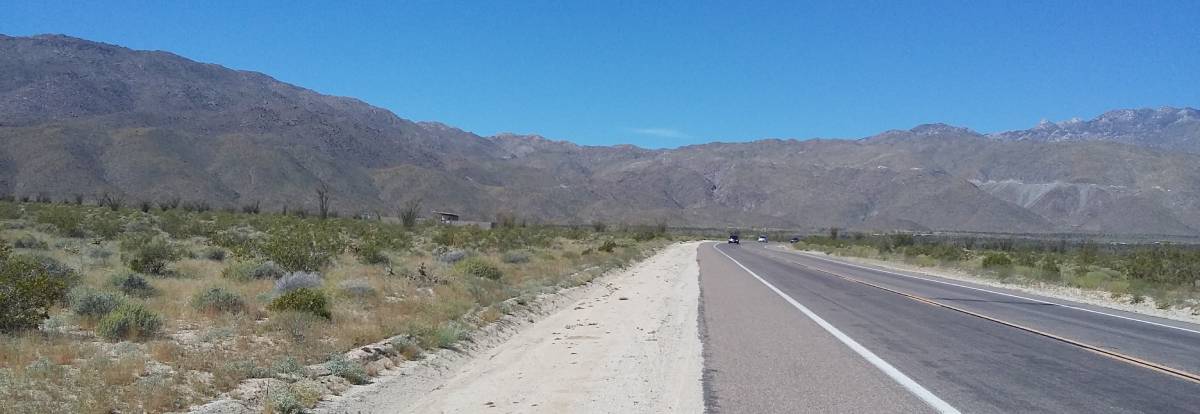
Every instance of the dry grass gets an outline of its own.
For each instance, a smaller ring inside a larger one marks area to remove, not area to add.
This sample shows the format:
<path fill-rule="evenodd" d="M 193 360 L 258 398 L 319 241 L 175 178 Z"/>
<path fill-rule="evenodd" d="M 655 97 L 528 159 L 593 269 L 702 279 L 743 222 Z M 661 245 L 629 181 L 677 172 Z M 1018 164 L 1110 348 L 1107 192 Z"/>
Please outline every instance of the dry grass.
<path fill-rule="evenodd" d="M 231 255 L 223 261 L 211 260 L 203 254 L 213 242 L 201 236 L 171 240 L 179 249 L 197 253 L 195 257 L 170 262 L 168 276 L 147 276 L 158 295 L 125 299 L 141 303 L 164 319 L 163 333 L 145 342 L 104 342 L 92 335 L 97 320 L 75 316 L 66 306 L 52 309 L 49 329 L 0 336 L 0 396 L 14 412 L 172 412 L 211 398 L 250 377 L 267 375 L 288 356 L 305 365 L 325 362 L 327 356 L 398 335 L 408 335 L 427 349 L 451 344 L 463 333 L 465 316 L 479 324 L 494 322 L 505 314 L 499 303 L 514 297 L 527 297 L 590 280 L 608 269 L 629 264 L 664 242 L 640 242 L 618 234 L 585 233 L 585 238 L 565 237 L 565 232 L 551 228 L 526 230 L 527 245 L 445 246 L 434 242 L 441 227 L 418 227 L 404 247 L 384 250 L 390 264 L 364 264 L 347 248 L 321 269 L 321 288 L 330 300 L 331 319 L 302 314 L 269 312 L 266 307 L 272 298 L 273 280 L 236 280 L 223 277 L 221 272 L 238 260 Z M 17 249 L 16 253 L 47 255 L 78 271 L 83 284 L 97 290 L 114 291 L 108 280 L 115 275 L 129 272 L 117 239 L 61 237 L 50 226 L 35 223 L 28 211 L 22 220 L 1 221 L 0 238 L 10 239 L 31 235 L 48 243 L 45 250 Z M 461 249 L 498 267 L 504 276 L 491 280 L 462 274 L 452 265 L 437 260 L 447 249 Z M 224 313 L 193 307 L 193 297 L 216 286 L 237 295 L 245 305 L 242 312 Z M 193 218 L 203 225 L 231 228 L 258 217 L 213 214 Z M 344 220 L 338 224 L 349 237 L 364 231 L 401 231 L 398 226 Z M 511 248 L 528 252 L 528 262 L 504 263 L 502 255 Z M 615 237 L 622 247 L 610 253 L 598 252 L 596 246 Z M 121 212 L 120 220 L 156 222 L 137 211 Z M 420 347 L 400 350 L 407 359 L 419 358 Z M 454 240 L 477 240 L 492 234 L 481 232 Z"/>

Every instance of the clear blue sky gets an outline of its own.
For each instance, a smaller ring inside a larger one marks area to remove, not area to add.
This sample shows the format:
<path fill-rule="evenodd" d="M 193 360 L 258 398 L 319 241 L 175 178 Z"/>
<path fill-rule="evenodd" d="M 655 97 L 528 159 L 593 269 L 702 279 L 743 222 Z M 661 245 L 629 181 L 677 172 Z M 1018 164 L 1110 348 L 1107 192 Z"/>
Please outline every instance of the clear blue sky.
<path fill-rule="evenodd" d="M 1042 119 L 1089 118 L 1116 107 L 1200 106 L 1200 1 L 942 2 L 780 2 L 552 1 L 426 1 L 336 2 L 108 1 L 78 4 L 0 0 L 0 34 L 17 35 L 60 33 L 137 48 L 167 50 L 200 61 L 259 72 L 324 93 L 357 97 L 410 119 L 439 121 L 484 135 L 502 132 L 534 133 L 585 144 L 631 143 L 649 147 L 667 147 L 718 140 L 734 141 L 764 138 L 859 137 L 927 122 L 946 122 L 986 132 L 1027 128 Z"/>

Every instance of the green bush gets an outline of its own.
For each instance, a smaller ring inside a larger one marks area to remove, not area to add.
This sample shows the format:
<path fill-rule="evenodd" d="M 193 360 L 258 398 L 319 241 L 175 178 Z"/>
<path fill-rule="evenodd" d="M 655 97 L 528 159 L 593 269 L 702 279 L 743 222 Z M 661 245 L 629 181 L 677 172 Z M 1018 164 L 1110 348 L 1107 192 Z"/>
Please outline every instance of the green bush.
<path fill-rule="evenodd" d="M 390 260 L 383 252 L 381 246 L 375 243 L 368 243 L 359 247 L 355 252 L 356 255 L 363 264 L 387 264 Z"/>
<path fill-rule="evenodd" d="M 461 261 L 455 265 L 456 269 L 466 275 L 478 277 L 493 280 L 499 280 L 503 275 L 500 269 L 485 259 L 477 257 L 471 257 Z"/>
<path fill-rule="evenodd" d="M 327 226 L 310 225 L 299 225 L 288 227 L 282 227 L 269 232 L 270 238 L 261 246 L 261 254 L 289 271 L 305 271 L 312 272 L 317 271 L 329 264 L 334 256 L 341 253 L 344 249 L 344 245 L 337 231 Z"/>
<path fill-rule="evenodd" d="M 290 311 L 301 312 L 305 312 L 328 319 L 331 318 L 331 314 L 326 296 L 321 291 L 310 288 L 300 288 L 284 293 L 270 302 L 266 309 L 276 312 L 285 312 Z"/>
<path fill-rule="evenodd" d="M 129 274 L 115 275 L 110 279 L 110 285 L 125 294 L 131 296 L 144 298 L 155 295 L 157 291 L 145 278 L 138 274 L 134 273 L 127 273 Z"/>
<path fill-rule="evenodd" d="M 287 272 L 273 262 L 254 262 L 236 262 L 225 268 L 222 272 L 222 277 L 235 280 L 242 281 L 269 279 L 278 279 L 287 273 Z"/>
<path fill-rule="evenodd" d="M 48 244 L 32 235 L 27 234 L 13 241 L 13 247 L 18 248 L 36 250 L 44 250 L 48 248 Z"/>
<path fill-rule="evenodd" d="M 84 220 L 84 214 L 77 209 L 67 206 L 48 206 L 40 209 L 35 217 L 36 222 L 52 225 L 55 230 L 58 234 L 66 237 L 77 238 L 81 238 L 86 236 L 83 226 Z"/>
<path fill-rule="evenodd" d="M 981 265 L 985 268 L 991 268 L 1008 267 L 1013 264 L 1012 260 L 1006 254 L 1000 253 L 988 253 L 984 258 Z"/>
<path fill-rule="evenodd" d="M 90 318 L 97 318 L 107 314 L 115 309 L 125 301 L 125 298 L 116 293 L 97 291 L 82 285 L 71 290 L 68 296 L 68 301 L 71 311 L 77 315 Z"/>
<path fill-rule="evenodd" d="M 8 332 L 36 328 L 40 322 L 46 318 L 50 307 L 65 298 L 68 287 L 67 281 L 50 274 L 42 264 L 32 258 L 7 256 L 6 252 L 4 259 L 0 264 L 0 332 Z"/>
<path fill-rule="evenodd" d="M 97 335 L 105 339 L 114 341 L 123 340 L 135 340 L 152 338 L 157 335 L 163 324 L 162 318 L 142 305 L 134 303 L 124 303 L 102 318 L 96 328 Z"/>
<path fill-rule="evenodd" d="M 607 253 L 612 253 L 615 248 L 619 247 L 615 241 L 611 240 L 605 240 L 597 249 L 600 251 Z"/>
<path fill-rule="evenodd" d="M 236 313 L 245 310 L 245 304 L 241 297 L 235 293 L 220 287 L 213 287 L 203 291 L 192 298 L 192 306 L 199 311 L 213 314 L 220 313 Z"/>
<path fill-rule="evenodd" d="M 521 251 L 511 251 L 503 253 L 502 260 L 504 263 L 515 264 L 527 263 L 530 259 L 530 255 L 528 253 Z"/>
<path fill-rule="evenodd" d="M 8 259 L 11 254 L 12 250 L 11 246 L 4 240 L 0 238 L 0 262 Z"/>
<path fill-rule="evenodd" d="M 369 383 L 369 378 L 364 368 L 356 362 L 350 360 L 340 353 L 330 354 L 330 359 L 326 362 L 326 368 L 330 370 L 331 374 L 337 376 L 344 378 L 353 384 L 358 385 Z"/>
<path fill-rule="evenodd" d="M 137 272 L 155 275 L 163 275 L 167 273 L 167 264 L 180 259 L 182 255 L 178 248 L 161 236 L 152 236 L 140 235 L 131 237 L 122 241 L 120 246 L 123 253 L 123 257 L 131 269 Z"/>

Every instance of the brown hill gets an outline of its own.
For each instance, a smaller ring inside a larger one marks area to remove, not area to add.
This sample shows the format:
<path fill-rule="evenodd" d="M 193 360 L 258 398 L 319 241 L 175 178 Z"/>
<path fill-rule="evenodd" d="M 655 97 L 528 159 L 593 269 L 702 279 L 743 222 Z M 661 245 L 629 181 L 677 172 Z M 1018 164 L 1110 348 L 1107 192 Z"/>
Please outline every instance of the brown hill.
<path fill-rule="evenodd" d="M 669 221 L 672 225 L 781 227 L 1045 232 L 1078 231 L 1119 233 L 1196 234 L 1200 223 L 1200 155 L 1162 152 L 1153 145 L 1128 145 L 1111 140 L 1041 139 L 987 136 L 947 125 L 927 125 L 858 140 L 768 140 L 738 144 L 715 143 L 668 150 L 648 150 L 630 146 L 590 147 L 533 136 L 503 135 L 487 138 L 440 124 L 409 121 L 354 99 L 328 96 L 277 81 L 265 75 L 194 62 L 169 53 L 139 51 L 62 36 L 0 37 L 0 193 L 68 198 L 76 194 L 120 193 L 132 200 L 160 200 L 175 197 L 231 206 L 260 202 L 267 208 L 315 208 L 313 190 L 323 183 L 333 189 L 334 207 L 346 214 L 367 211 L 390 212 L 408 200 L 421 198 L 427 208 L 459 211 L 469 218 L 488 219 L 501 211 L 548 222 L 583 223 L 595 220 L 633 222 Z M 1195 142 L 1185 127 L 1171 142 Z"/>

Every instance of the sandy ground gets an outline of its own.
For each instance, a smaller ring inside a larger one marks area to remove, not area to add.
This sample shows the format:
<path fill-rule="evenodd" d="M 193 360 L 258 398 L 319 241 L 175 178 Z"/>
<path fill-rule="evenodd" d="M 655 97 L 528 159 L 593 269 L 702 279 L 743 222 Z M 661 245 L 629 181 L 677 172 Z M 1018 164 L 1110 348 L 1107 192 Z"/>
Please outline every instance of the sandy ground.
<path fill-rule="evenodd" d="M 1108 292 L 1042 283 L 1007 283 L 959 270 L 940 267 L 920 267 L 904 263 L 848 256 L 836 256 L 813 250 L 795 251 L 787 247 L 775 247 L 781 251 L 801 253 L 831 258 L 837 260 L 905 272 L 930 275 L 948 279 L 957 280 L 1071 301 L 1191 323 L 1200 323 L 1200 315 L 1197 310 L 1181 308 L 1158 309 L 1152 298 L 1146 298 L 1144 302 L 1136 304 L 1129 303 L 1126 298 L 1114 299 Z"/>
<path fill-rule="evenodd" d="M 697 242 L 672 246 L 625 271 L 603 279 L 597 287 L 584 292 L 577 301 L 535 323 L 529 325 L 496 347 L 477 353 L 457 368 L 439 377 L 399 376 L 356 390 L 319 411 L 345 413 L 540 413 L 664 413 L 671 412 L 698 413 L 703 411 L 701 342 L 698 333 L 698 283 Z M 414 395 L 413 390 L 429 390 Z"/>

